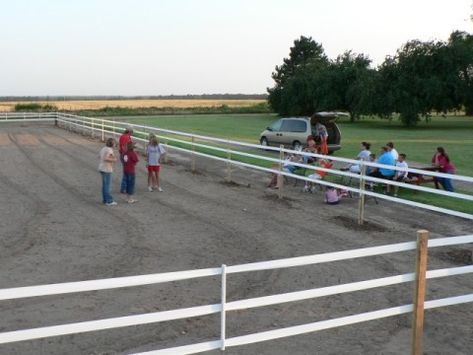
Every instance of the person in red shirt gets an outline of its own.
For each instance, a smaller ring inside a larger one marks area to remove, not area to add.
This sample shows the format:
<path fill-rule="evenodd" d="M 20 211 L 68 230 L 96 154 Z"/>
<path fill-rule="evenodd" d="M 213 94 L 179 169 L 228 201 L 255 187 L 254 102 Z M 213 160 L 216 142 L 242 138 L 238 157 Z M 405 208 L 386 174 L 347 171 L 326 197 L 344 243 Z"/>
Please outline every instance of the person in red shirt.
<path fill-rule="evenodd" d="M 123 160 L 124 164 L 123 165 L 124 169 L 123 172 L 125 183 L 125 190 L 128 196 L 128 203 L 134 203 L 138 201 L 133 198 L 135 187 L 135 166 L 139 160 L 138 156 L 134 150 L 134 145 L 131 141 L 127 145 L 127 151 L 123 155 Z"/>
<path fill-rule="evenodd" d="M 437 167 L 438 167 L 440 172 L 448 174 L 455 174 L 455 166 L 452 164 L 448 155 L 443 147 L 438 147 L 432 159 L 432 164 Z M 451 179 L 447 178 L 441 178 L 437 177 L 437 179 L 446 191 L 454 192 L 454 188 Z"/>
<path fill-rule="evenodd" d="M 129 127 L 127 127 L 124 131 L 124 133 L 120 136 L 119 141 L 119 148 L 120 160 L 122 164 L 123 166 L 124 164 L 123 157 L 126 152 L 127 152 L 129 143 L 132 143 L 132 139 L 133 129 Z M 126 193 L 126 187 L 125 176 L 123 175 L 121 182 L 120 193 Z"/>

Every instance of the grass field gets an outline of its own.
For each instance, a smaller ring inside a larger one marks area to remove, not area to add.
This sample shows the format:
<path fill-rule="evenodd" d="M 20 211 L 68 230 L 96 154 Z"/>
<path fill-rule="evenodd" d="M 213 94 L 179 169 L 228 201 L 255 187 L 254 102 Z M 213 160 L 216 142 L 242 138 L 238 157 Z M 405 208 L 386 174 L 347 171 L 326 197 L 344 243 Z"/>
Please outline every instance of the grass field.
<path fill-rule="evenodd" d="M 225 105 L 229 107 L 244 107 L 266 102 L 265 100 L 253 100 L 249 99 L 239 100 L 228 100 L 184 99 L 151 99 L 147 100 L 133 99 L 127 100 L 80 100 L 36 101 L 34 102 L 42 105 L 47 104 L 56 106 L 60 110 L 76 111 L 81 110 L 95 110 L 102 109 L 106 107 L 135 108 L 147 108 L 151 107 L 164 108 L 187 108 L 210 107 L 215 107 Z M 0 111 L 13 111 L 16 104 L 21 103 L 23 104 L 27 102 L 0 102 Z"/>
<path fill-rule="evenodd" d="M 408 161 L 420 163 L 430 164 L 431 158 L 437 146 L 444 146 L 458 170 L 458 174 L 473 176 L 473 117 L 450 116 L 446 118 L 434 117 L 430 123 L 420 123 L 417 127 L 411 128 L 403 127 L 398 121 L 374 120 L 365 120 L 353 123 L 346 120 L 340 120 L 339 124 L 342 134 L 342 149 L 334 155 L 351 158 L 357 155 L 361 141 L 368 141 L 372 143 L 372 151 L 378 153 L 380 147 L 390 141 L 394 142 L 396 149 L 401 153 L 407 154 Z M 130 122 L 193 133 L 238 140 L 253 143 L 258 143 L 259 133 L 278 117 L 274 115 L 260 114 L 250 115 L 188 115 L 136 117 L 125 117 Z M 400 196 L 407 199 L 470 213 L 473 213 L 473 204 L 469 202 L 405 189 L 401 189 Z M 271 163 L 251 158 L 233 157 L 238 160 L 270 167 Z M 198 149 L 204 153 L 225 156 L 225 153 L 218 153 L 214 151 Z M 338 177 L 332 175 L 329 179 L 338 182 Z M 473 186 L 469 184 L 467 190 L 470 194 Z M 256 154 L 265 154 L 259 149 Z M 465 192 L 463 187 L 456 191 Z"/>
<path fill-rule="evenodd" d="M 398 121 L 374 120 L 365 120 L 354 123 L 344 120 L 339 120 L 339 126 L 342 132 L 342 150 L 335 152 L 336 156 L 353 157 L 358 153 L 360 141 L 367 141 L 372 143 L 372 152 L 378 153 L 380 147 L 389 141 L 393 141 L 398 152 L 407 154 L 408 160 L 428 164 L 437 146 L 444 146 L 458 170 L 458 174 L 473 176 L 473 117 L 451 117 L 446 118 L 436 117 L 429 123 L 420 123 L 417 127 L 411 128 L 403 127 Z M 273 115 L 263 114 L 253 114 L 251 115 L 186 115 L 143 117 L 129 117 L 125 119 L 138 123 L 159 127 L 225 138 L 229 138 L 258 144 L 259 135 L 261 131 L 277 118 Z"/>

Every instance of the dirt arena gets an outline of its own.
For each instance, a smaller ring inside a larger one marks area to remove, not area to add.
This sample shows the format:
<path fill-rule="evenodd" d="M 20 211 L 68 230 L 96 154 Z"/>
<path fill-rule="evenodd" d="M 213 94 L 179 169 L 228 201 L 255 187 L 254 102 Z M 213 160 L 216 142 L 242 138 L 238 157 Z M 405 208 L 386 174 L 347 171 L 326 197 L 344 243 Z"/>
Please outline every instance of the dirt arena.
<path fill-rule="evenodd" d="M 162 193 L 147 191 L 145 165 L 140 162 L 137 175 L 137 204 L 130 205 L 117 193 L 120 173 L 113 174 L 113 192 L 119 206 L 106 207 L 101 204 L 101 182 L 97 167 L 101 142 L 48 125 L 0 125 L 0 193 L 2 197 L 0 231 L 0 288 L 5 288 L 204 268 L 366 247 L 414 240 L 417 229 L 430 229 L 432 238 L 473 234 L 473 223 L 382 201 L 377 205 L 369 198 L 366 207 L 367 223 L 361 227 L 356 224 L 358 199 L 345 199 L 339 207 L 323 205 L 322 193 L 302 194 L 299 186 L 284 189 L 285 199 L 277 200 L 274 191 L 265 190 L 268 175 L 235 167 L 233 174 L 234 184 L 224 184 L 225 164 L 204 159 L 197 159 L 197 174 L 191 174 L 189 157 L 182 154 L 170 154 L 171 164 L 162 168 Z M 220 302 L 219 278 L 203 278 L 156 285 L 0 302 L 0 332 L 145 313 Z M 184 320 L 0 345 L 0 354 L 120 354 L 157 349 L 217 339 L 219 335 L 219 314 Z M 229 301 L 413 272 L 415 253 L 400 253 L 356 260 L 261 272 L 230 275 L 227 282 Z M 389 287 L 229 313 L 227 317 L 227 333 L 229 337 L 412 303 L 412 283 Z M 289 338 L 227 349 L 226 354 L 406 354 L 410 352 L 410 314 Z M 473 347 L 473 303 L 426 311 L 424 350 L 426 354 L 470 354 Z M 470 293 L 473 283 L 471 274 L 428 281 L 428 300 Z M 429 268 L 453 267 L 467 264 L 473 246 L 432 249 L 429 255 Z"/>

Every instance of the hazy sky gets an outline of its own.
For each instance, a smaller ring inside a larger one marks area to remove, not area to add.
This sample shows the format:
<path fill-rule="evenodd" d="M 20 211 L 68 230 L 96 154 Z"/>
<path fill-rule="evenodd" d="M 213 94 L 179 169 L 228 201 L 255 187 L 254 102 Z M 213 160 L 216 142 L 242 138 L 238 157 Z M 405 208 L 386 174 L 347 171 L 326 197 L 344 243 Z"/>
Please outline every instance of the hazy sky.
<path fill-rule="evenodd" d="M 0 96 L 13 95 L 153 95 L 219 93 L 264 93 L 267 86 L 272 86 L 271 73 L 288 53 L 293 41 L 301 35 L 311 36 L 325 48 L 327 54 L 332 58 L 348 49 L 368 55 L 375 64 L 380 64 L 386 55 L 392 54 L 409 39 L 447 39 L 452 30 L 473 31 L 473 24 L 470 20 L 472 0 L 219 0 L 0 0 Z"/>

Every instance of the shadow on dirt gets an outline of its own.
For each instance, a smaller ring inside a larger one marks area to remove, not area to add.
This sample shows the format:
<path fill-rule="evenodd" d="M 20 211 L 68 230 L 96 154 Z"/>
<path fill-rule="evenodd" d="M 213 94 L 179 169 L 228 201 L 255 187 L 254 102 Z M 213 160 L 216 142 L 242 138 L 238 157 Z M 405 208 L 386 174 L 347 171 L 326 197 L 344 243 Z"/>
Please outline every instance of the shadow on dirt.
<path fill-rule="evenodd" d="M 360 231 L 384 232 L 388 230 L 387 228 L 381 225 L 372 222 L 364 221 L 364 225 L 359 225 L 357 219 L 344 216 L 336 216 L 330 219 L 336 224 L 344 227 L 348 229 Z"/>

